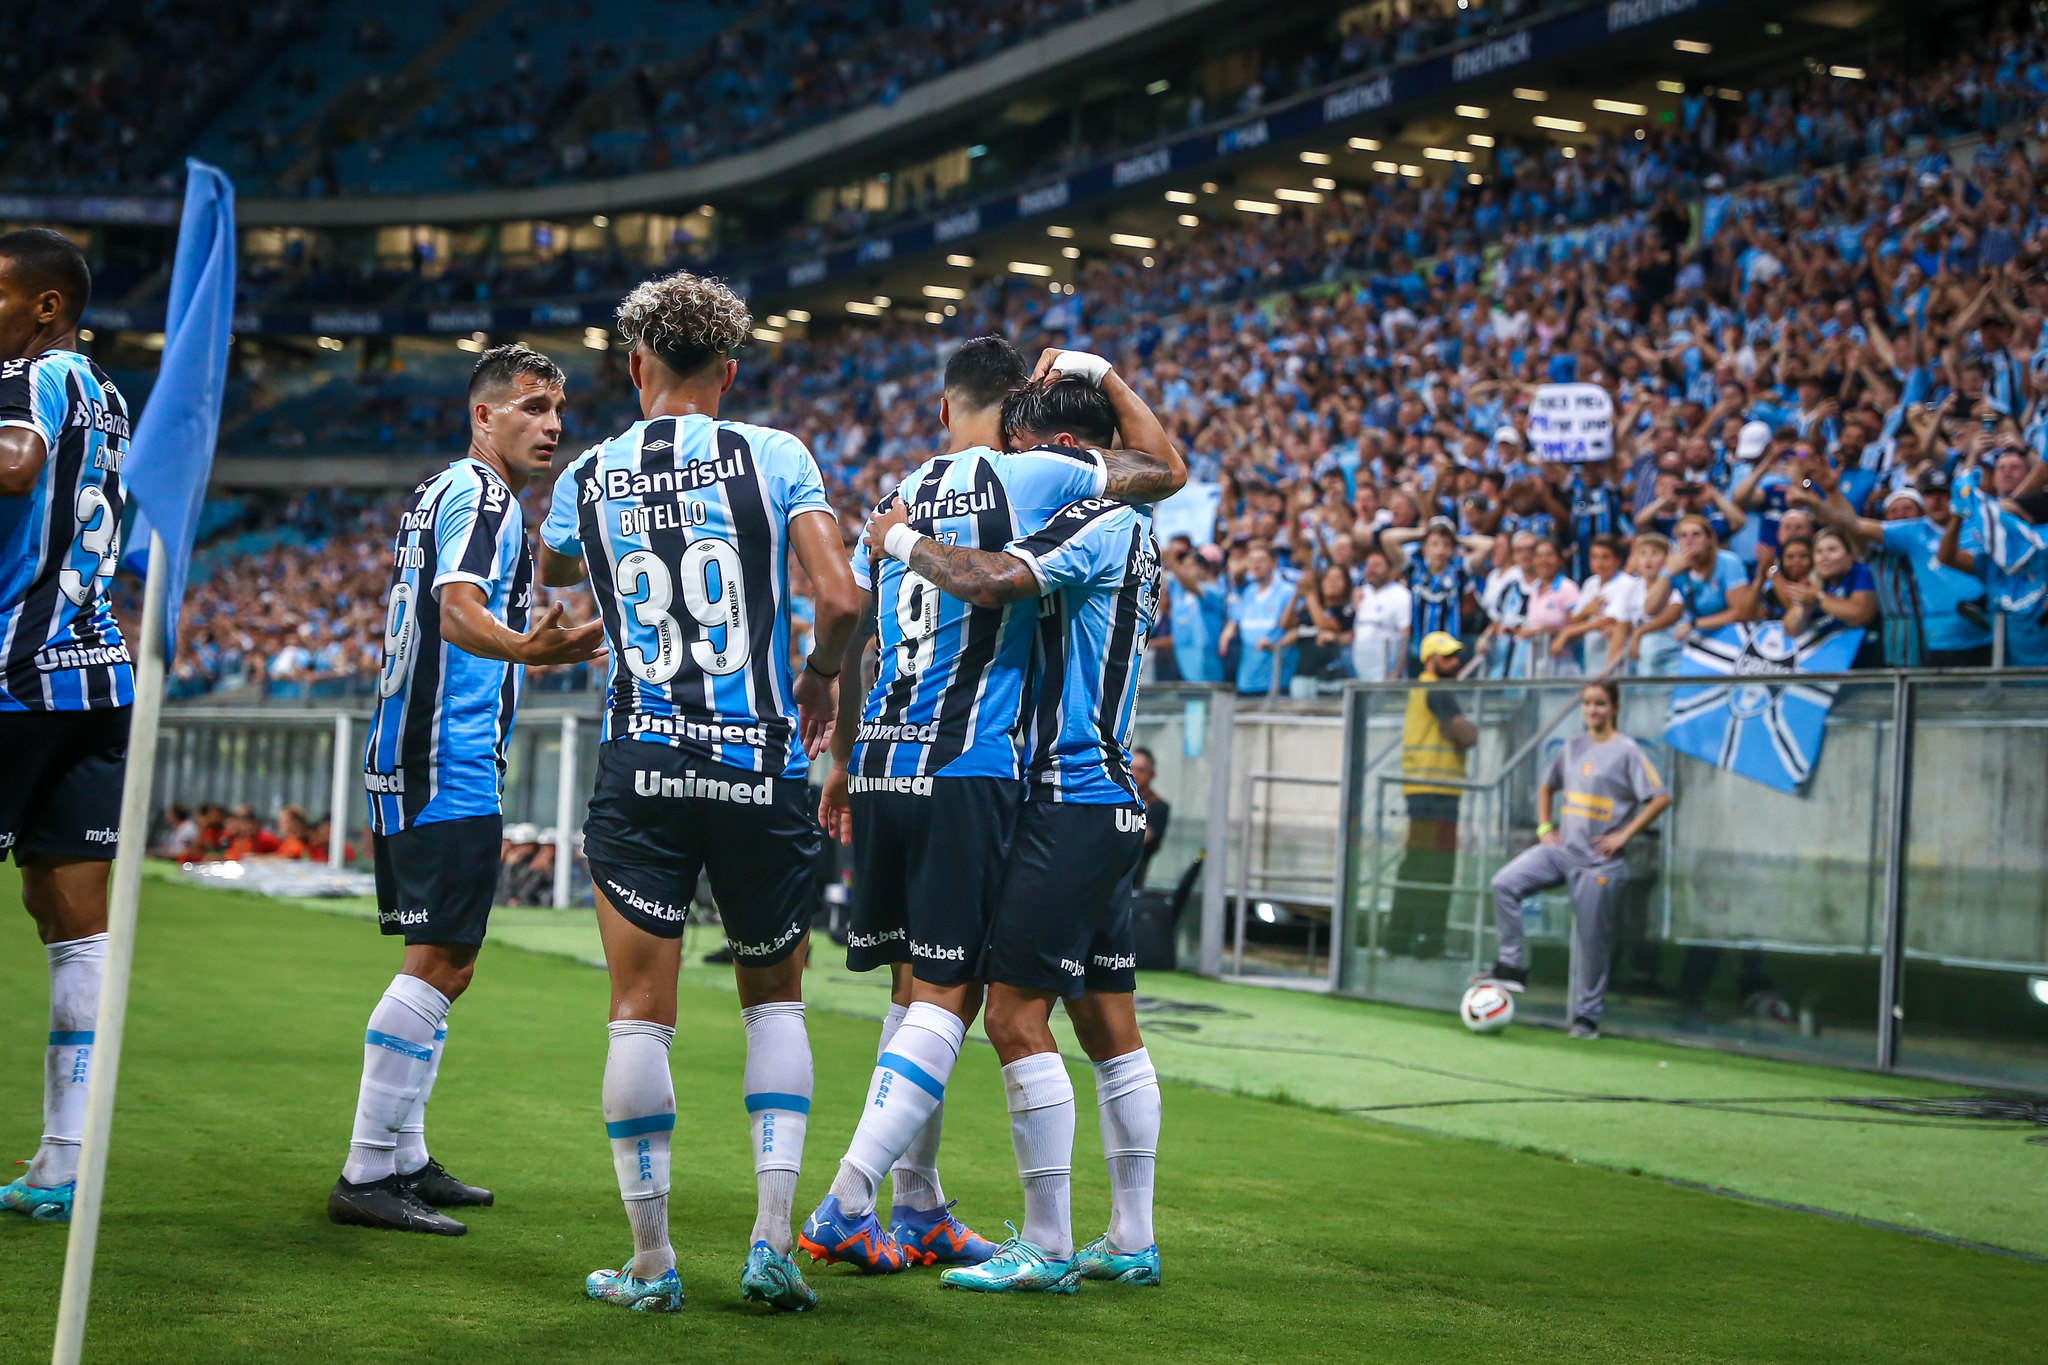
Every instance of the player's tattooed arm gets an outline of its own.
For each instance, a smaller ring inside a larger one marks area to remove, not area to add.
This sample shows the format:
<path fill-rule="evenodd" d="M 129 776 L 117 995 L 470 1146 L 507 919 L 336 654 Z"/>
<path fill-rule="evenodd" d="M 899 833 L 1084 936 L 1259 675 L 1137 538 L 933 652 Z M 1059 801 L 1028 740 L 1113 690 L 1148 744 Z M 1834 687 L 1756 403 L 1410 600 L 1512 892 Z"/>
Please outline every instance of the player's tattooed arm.
<path fill-rule="evenodd" d="M 1185 467 L 1179 471 L 1136 450 L 1121 447 L 1102 452 L 1108 467 L 1104 498 L 1127 503 L 1149 503 L 1163 500 L 1178 490 L 1185 483 Z"/>
<path fill-rule="evenodd" d="M 1026 561 L 1005 552 L 992 552 L 945 544 L 930 537 L 919 537 L 903 559 L 910 569 L 949 595 L 975 606 L 994 607 L 1036 596 L 1040 593 L 1039 581 Z M 883 506 L 868 523 L 869 544 L 886 546 L 891 530 L 908 527 L 907 510 L 900 499 Z"/>
<path fill-rule="evenodd" d="M 1112 368 L 1105 368 L 1097 384 L 1112 406 L 1120 440 L 1118 446 L 1104 453 L 1109 468 L 1103 496 L 1111 500 L 1129 503 L 1149 503 L 1169 497 L 1185 485 L 1189 473 L 1184 459 L 1159 418 L 1129 384 Z M 1033 375 L 1034 381 L 1062 372 L 1056 369 L 1061 352 L 1056 347 L 1043 352 Z"/>

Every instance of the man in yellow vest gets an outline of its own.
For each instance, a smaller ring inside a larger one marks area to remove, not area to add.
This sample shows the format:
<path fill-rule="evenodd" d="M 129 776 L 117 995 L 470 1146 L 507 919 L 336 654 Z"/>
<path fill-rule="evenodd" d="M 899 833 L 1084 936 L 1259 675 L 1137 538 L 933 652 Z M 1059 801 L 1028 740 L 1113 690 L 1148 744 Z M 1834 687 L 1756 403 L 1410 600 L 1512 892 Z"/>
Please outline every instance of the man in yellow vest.
<path fill-rule="evenodd" d="M 1478 741 L 1477 729 L 1445 683 L 1457 677 L 1463 659 L 1461 642 L 1445 631 L 1426 634 L 1419 646 L 1421 684 L 1409 690 L 1404 718 L 1402 768 L 1409 823 L 1406 849 L 1398 871 L 1384 943 L 1389 954 L 1429 959 L 1443 957 L 1446 923 L 1457 864 L 1460 787 L 1451 784 L 1466 777 L 1466 752 Z"/>

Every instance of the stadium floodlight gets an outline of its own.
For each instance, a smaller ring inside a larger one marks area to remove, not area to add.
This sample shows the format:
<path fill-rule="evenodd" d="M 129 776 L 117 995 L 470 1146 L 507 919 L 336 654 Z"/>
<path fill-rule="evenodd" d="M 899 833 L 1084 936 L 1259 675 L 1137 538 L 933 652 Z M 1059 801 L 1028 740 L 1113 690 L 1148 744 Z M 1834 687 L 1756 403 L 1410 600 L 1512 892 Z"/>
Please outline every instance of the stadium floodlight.
<path fill-rule="evenodd" d="M 957 287 L 929 284 L 922 287 L 922 292 L 926 297 L 947 300 L 964 300 L 966 296 L 966 290 Z"/>
<path fill-rule="evenodd" d="M 2036 976 L 2030 976 L 2028 982 L 2028 990 L 2033 999 L 2044 1006 L 2048 1006 L 2048 977 Z"/>
<path fill-rule="evenodd" d="M 603 214 L 595 214 L 591 220 L 591 225 L 600 229 L 610 227 L 610 220 L 608 216 Z"/>
<path fill-rule="evenodd" d="M 1693 55 L 1710 55 L 1713 49 L 1711 43 L 1697 40 L 1677 39 L 1672 43 L 1675 50 Z"/>
<path fill-rule="evenodd" d="M 1539 128 L 1555 131 L 1575 133 L 1583 133 L 1587 131 L 1587 124 L 1583 121 L 1571 119 L 1540 115 L 1533 118 L 1533 123 Z"/>
<path fill-rule="evenodd" d="M 846 311 L 863 316 L 880 316 L 885 310 L 881 307 L 865 301 L 857 300 L 848 300 L 845 305 Z"/>
<path fill-rule="evenodd" d="M 1046 234 L 1050 237 L 1058 239 L 1073 239 L 1076 235 L 1075 229 L 1069 226 L 1059 225 L 1047 225 Z"/>
<path fill-rule="evenodd" d="M 1326 177 L 1317 177 L 1310 182 L 1314 188 L 1321 191 L 1329 192 L 1337 190 L 1337 183 L 1334 179 Z"/>
<path fill-rule="evenodd" d="M 1274 202 L 1249 199 L 1238 199 L 1234 201 L 1233 207 L 1241 212 L 1272 216 L 1280 213 L 1280 206 Z"/>
<path fill-rule="evenodd" d="M 1519 100 L 1531 102 L 1546 102 L 1549 98 L 1548 92 L 1540 89 L 1519 87 L 1512 90 L 1513 97 Z"/>
<path fill-rule="evenodd" d="M 1081 249 L 1075 245 L 1062 248 L 1061 254 L 1065 259 L 1072 260 L 1079 260 L 1082 254 Z"/>
<path fill-rule="evenodd" d="M 1169 202 L 1180 204 L 1193 204 L 1197 202 L 1197 195 L 1191 191 L 1179 190 L 1170 190 L 1165 192 L 1165 199 Z"/>
<path fill-rule="evenodd" d="M 1050 277 L 1054 272 L 1051 266 L 1039 263 L 1013 260 L 1007 263 L 1007 268 L 1010 273 L 1040 278 Z"/>
<path fill-rule="evenodd" d="M 1397 174 L 1399 170 L 1398 165 L 1391 161 L 1377 160 L 1372 163 L 1373 169 L 1377 172 L 1390 175 Z"/>
<path fill-rule="evenodd" d="M 1382 150 L 1382 145 L 1379 140 L 1363 137 L 1351 137 L 1347 144 L 1351 150 L 1372 152 Z"/>
<path fill-rule="evenodd" d="M 1155 96 L 1165 93 L 1171 88 L 1170 80 L 1162 78 L 1151 82 L 1146 87 L 1146 94 Z"/>
<path fill-rule="evenodd" d="M 783 329 L 788 326 L 788 318 L 783 315 L 770 315 L 766 320 L 767 325 L 773 328 Z"/>
<path fill-rule="evenodd" d="M 1467 174 L 1467 183 L 1476 186 L 1484 184 L 1484 176 L 1476 172 L 1472 172 Z"/>
<path fill-rule="evenodd" d="M 454 343 L 459 350 L 471 353 L 481 353 L 485 348 L 485 342 L 474 338 L 460 338 Z M 339 342 L 332 349 L 341 349 Z M 322 338 L 323 346 L 328 339 Z"/>
<path fill-rule="evenodd" d="M 944 262 L 949 266 L 961 268 L 973 268 L 975 264 L 975 258 L 969 255 L 955 253 L 947 255 Z"/>
<path fill-rule="evenodd" d="M 1442 161 L 1454 161 L 1458 155 L 1453 149 L 1437 147 L 1426 147 L 1423 154 L 1427 159 Z"/>
<path fill-rule="evenodd" d="M 1220 192 L 1220 185 L 1216 182 L 1210 181 L 1206 181 L 1201 184 L 1200 189 L 1203 194 L 1213 195 Z"/>
<path fill-rule="evenodd" d="M 1154 237 L 1128 233 L 1111 233 L 1110 240 L 1113 245 L 1142 249 L 1157 248 L 1158 242 Z"/>
<path fill-rule="evenodd" d="M 317 345 L 322 349 L 334 351 L 340 351 L 345 349 L 345 343 L 339 338 L 328 336 L 320 336 L 317 341 Z M 483 349 L 480 342 L 474 343 L 474 349 L 479 350 Z"/>
<path fill-rule="evenodd" d="M 1269 924 L 1277 923 L 1279 917 L 1275 906 L 1271 902 L 1261 901 L 1255 904 L 1255 915 L 1261 922 Z"/>
<path fill-rule="evenodd" d="M 872 304 L 878 308 L 886 309 L 891 305 L 892 301 L 889 296 L 878 294 L 871 299 Z"/>
<path fill-rule="evenodd" d="M 1483 120 L 1490 117 L 1490 111 L 1484 107 L 1466 104 L 1456 105 L 1454 112 L 1459 116 L 1470 119 Z"/>
<path fill-rule="evenodd" d="M 802 323 L 810 323 L 812 315 L 808 310 L 793 308 L 788 310 L 787 317 L 791 322 Z"/>
<path fill-rule="evenodd" d="M 1722 87 L 1715 90 L 1715 95 L 1721 99 L 1734 102 L 1740 102 L 1743 98 L 1742 92 L 1737 89 Z"/>
<path fill-rule="evenodd" d="M 945 317 L 952 317 L 956 315 L 958 310 L 955 304 L 949 303 L 944 306 L 942 312 Z"/>
<path fill-rule="evenodd" d="M 583 338 L 582 343 L 586 348 L 599 351 L 609 350 L 610 346 L 609 337 L 601 331 L 594 329 L 587 329 Z"/>
<path fill-rule="evenodd" d="M 1140 258 L 1140 263 L 1143 268 L 1151 269 L 1155 264 L 1155 257 L 1147 255 Z M 1071 286 L 1068 291 L 1071 292 Z"/>
<path fill-rule="evenodd" d="M 1488 134 L 1475 133 L 1467 135 L 1466 141 L 1469 145 L 1484 148 L 1493 148 L 1496 144 L 1495 138 Z"/>
<path fill-rule="evenodd" d="M 1314 190 L 1302 190 L 1289 187 L 1281 187 L 1274 191 L 1275 197 L 1284 201 L 1312 204 L 1324 203 L 1325 195 Z"/>
<path fill-rule="evenodd" d="M 1686 89 L 1683 82 L 1668 79 L 1656 81 L 1656 88 L 1662 93 L 1682 95 Z"/>
<path fill-rule="evenodd" d="M 1646 115 L 1649 111 L 1646 105 L 1626 101 L 1596 97 L 1592 102 L 1595 109 L 1599 111 L 1639 117 Z"/>
<path fill-rule="evenodd" d="M 1404 177 L 1419 178 L 1424 174 L 1422 168 L 1411 164 L 1403 163 L 1400 167 L 1400 172 Z"/>
<path fill-rule="evenodd" d="M 768 343 L 780 343 L 783 339 L 783 333 L 771 328 L 759 326 L 752 329 L 751 335 L 757 340 Z"/>
<path fill-rule="evenodd" d="M 1866 78 L 1866 72 L 1864 68 L 1842 65 L 1832 65 L 1827 68 L 1830 75 L 1838 78 L 1856 80 L 1862 80 Z"/>
<path fill-rule="evenodd" d="M 1333 159 L 1329 153 L 1318 151 L 1305 151 L 1299 152 L 1299 160 L 1306 164 L 1317 165 L 1330 165 Z"/>
<path fill-rule="evenodd" d="M 934 311 L 929 311 L 924 314 L 924 319 L 927 323 L 935 325 L 942 324 L 945 320 L 945 313 Z"/>
<path fill-rule="evenodd" d="M 1567 159 L 1572 159 L 1577 156 L 1577 147 L 1567 145 L 1562 150 L 1562 155 Z"/>
<path fill-rule="evenodd" d="M 1180 214 L 1177 219 L 1179 225 L 1191 229 L 1200 226 L 1201 220 L 1196 214 Z"/>

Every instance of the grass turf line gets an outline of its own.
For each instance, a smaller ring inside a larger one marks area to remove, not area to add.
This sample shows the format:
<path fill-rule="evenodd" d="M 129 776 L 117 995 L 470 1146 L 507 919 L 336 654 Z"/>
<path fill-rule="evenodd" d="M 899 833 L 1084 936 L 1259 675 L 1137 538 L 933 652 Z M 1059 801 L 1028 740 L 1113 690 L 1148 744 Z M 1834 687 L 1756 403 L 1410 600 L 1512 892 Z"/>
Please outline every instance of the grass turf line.
<path fill-rule="evenodd" d="M 585 1301 L 580 1280 L 629 1245 L 598 1112 L 606 989 L 602 974 L 555 957 L 489 951 L 470 995 L 458 1004 L 428 1130 L 437 1156 L 500 1194 L 460 1241 L 331 1227 L 323 1206 L 347 1141 L 365 1018 L 398 955 L 365 924 L 245 897 L 151 882 L 147 887 L 88 1357 L 95 1360 L 616 1361 L 626 1352 L 756 1361 L 769 1351 L 820 1361 L 899 1359 L 918 1342 L 1015 1358 L 1454 1360 L 1996 1360 L 2048 1331 L 2048 1268 L 1710 1197 L 1602 1170 L 1169 1083 L 1158 1218 L 1169 1284 L 1162 1292 L 1090 1284 L 1074 1299 L 992 1299 L 940 1290 L 930 1271 L 876 1281 L 812 1269 L 823 1302 L 817 1315 L 774 1318 L 737 1301 L 736 1280 L 754 1202 L 740 1087 L 744 1032 L 728 993 L 686 989 L 674 1055 L 679 1105 L 672 1207 L 689 1306 L 677 1319 L 646 1319 Z M 985 1050 L 971 1049 L 951 1086 L 943 1175 L 968 1221 L 990 1234 L 1020 1209 L 997 1068 Z M 26 1156 L 38 1131 L 45 972 L 26 915 L 11 915 L 0 940 L 0 1150 Z M 873 1025 L 821 1011 L 811 1019 L 819 1082 L 799 1211 L 822 1196 L 852 1125 L 874 1052 Z M 0 1361 L 35 1360 L 47 1352 L 64 1249 L 62 1231 L 11 1217 L 0 1221 L 9 1306 L 0 1315 Z M 1077 1068 L 1076 1233 L 1092 1236 L 1107 1207 L 1085 1068 Z"/>

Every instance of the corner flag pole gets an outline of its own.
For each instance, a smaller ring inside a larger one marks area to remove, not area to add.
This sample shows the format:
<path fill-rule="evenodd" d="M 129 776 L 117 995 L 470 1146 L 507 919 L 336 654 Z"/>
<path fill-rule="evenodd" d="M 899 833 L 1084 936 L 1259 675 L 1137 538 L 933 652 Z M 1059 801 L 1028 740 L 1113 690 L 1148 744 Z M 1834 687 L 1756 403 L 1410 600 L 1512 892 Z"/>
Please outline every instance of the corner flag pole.
<path fill-rule="evenodd" d="M 121 806 L 118 843 L 109 896 L 106 958 L 91 1059 L 87 1109 L 52 1359 L 54 1365 L 76 1365 L 80 1362 L 94 1263 L 131 971 L 141 876 L 149 825 L 164 669 L 163 611 L 166 573 L 153 571 L 146 577 L 140 647 L 135 670 L 135 694 Z M 165 563 L 162 537 L 153 532 L 150 537 L 150 563 Z"/>

